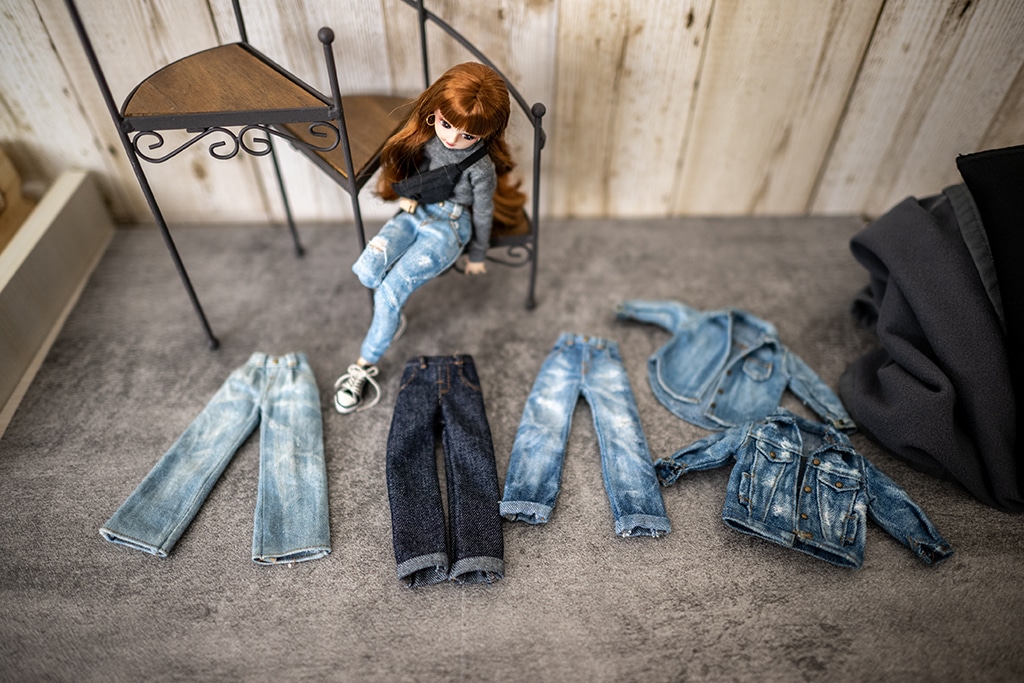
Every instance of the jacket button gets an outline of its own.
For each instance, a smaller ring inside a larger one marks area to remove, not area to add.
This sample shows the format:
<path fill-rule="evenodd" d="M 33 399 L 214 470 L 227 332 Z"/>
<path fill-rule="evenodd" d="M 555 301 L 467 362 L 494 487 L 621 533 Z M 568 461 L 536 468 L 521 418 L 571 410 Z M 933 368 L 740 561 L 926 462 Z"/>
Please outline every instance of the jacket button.
<path fill-rule="evenodd" d="M 812 460 L 812 464 L 816 466 L 820 464 L 820 459 L 815 458 L 815 459 Z"/>
<path fill-rule="evenodd" d="M 776 453 L 773 451 L 772 450 L 769 454 L 770 458 L 775 459 L 776 457 Z"/>
<path fill-rule="evenodd" d="M 805 519 L 804 520 L 808 519 L 808 515 L 805 513 L 801 513 L 800 515 L 801 519 Z"/>
<path fill-rule="evenodd" d="M 711 402 L 709 407 L 713 409 L 716 408 L 716 404 L 715 402 Z"/>
<path fill-rule="evenodd" d="M 812 490 L 810 486 L 805 486 L 803 490 L 805 491 L 803 492 L 811 492 Z"/>

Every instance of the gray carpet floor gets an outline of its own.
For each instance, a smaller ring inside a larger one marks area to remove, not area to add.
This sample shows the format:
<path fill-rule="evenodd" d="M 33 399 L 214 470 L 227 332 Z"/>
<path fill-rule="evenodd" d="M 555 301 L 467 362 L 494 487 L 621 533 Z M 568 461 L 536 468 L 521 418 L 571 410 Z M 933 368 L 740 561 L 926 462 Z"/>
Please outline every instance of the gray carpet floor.
<path fill-rule="evenodd" d="M 847 570 L 730 530 L 720 519 L 729 468 L 691 475 L 663 493 L 674 531 L 664 538 L 616 538 L 600 471 L 598 447 L 586 402 L 577 404 L 557 507 L 547 526 L 505 523 L 506 578 L 494 585 L 405 588 L 396 579 L 385 480 L 385 446 L 401 367 L 410 356 L 469 352 L 481 376 L 501 482 L 526 398 L 544 357 L 563 330 L 619 340 L 653 457 L 664 457 L 708 433 L 673 416 L 655 400 L 647 381 L 645 359 L 669 338 L 660 328 L 614 319 L 615 304 L 626 299 L 675 299 L 702 309 L 738 306 L 777 324 L 782 341 L 834 387 L 846 364 L 873 346 L 873 335 L 856 327 L 847 309 L 867 275 L 849 253 L 848 240 L 862 225 L 854 218 L 562 221 L 544 225 L 536 310 L 524 311 L 527 271 L 494 265 L 479 280 L 449 272 L 415 294 L 407 307 L 409 329 L 381 363 L 384 399 L 375 409 L 344 418 L 331 410 L 331 383 L 355 357 L 370 316 L 369 297 L 349 270 L 358 250 L 350 226 L 302 226 L 308 256 L 294 258 L 285 230 L 265 226 L 182 227 L 174 233 L 222 347 L 210 352 L 155 228 L 119 229 L 0 442 L 0 675 L 3 681 L 868 681 L 1018 681 L 1024 679 L 1024 528 L 1021 518 L 980 506 L 957 485 L 919 475 L 856 433 L 853 444 L 911 494 L 957 551 L 939 567 L 927 567 L 878 527 L 869 524 L 864 568 Z M 258 437 L 245 442 L 169 559 L 160 559 L 104 542 L 97 531 L 232 372 L 255 351 L 307 353 L 321 388 L 333 551 L 328 558 L 287 568 L 257 566 L 249 559 L 258 469 Z M 793 396 L 783 405 L 808 415 Z"/>

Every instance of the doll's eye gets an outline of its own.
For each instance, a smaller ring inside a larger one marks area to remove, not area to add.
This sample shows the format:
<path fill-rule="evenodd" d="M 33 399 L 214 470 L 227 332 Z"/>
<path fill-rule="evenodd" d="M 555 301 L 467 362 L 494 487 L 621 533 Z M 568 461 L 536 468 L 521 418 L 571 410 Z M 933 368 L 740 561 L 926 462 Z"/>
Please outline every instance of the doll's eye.
<path fill-rule="evenodd" d="M 476 139 L 476 136 L 471 134 L 465 133 L 462 136 L 464 140 L 468 141 L 472 141 Z"/>
<path fill-rule="evenodd" d="M 443 119 L 442 119 L 440 123 L 443 128 L 447 129 L 451 129 L 452 127 L 450 123 Z"/>

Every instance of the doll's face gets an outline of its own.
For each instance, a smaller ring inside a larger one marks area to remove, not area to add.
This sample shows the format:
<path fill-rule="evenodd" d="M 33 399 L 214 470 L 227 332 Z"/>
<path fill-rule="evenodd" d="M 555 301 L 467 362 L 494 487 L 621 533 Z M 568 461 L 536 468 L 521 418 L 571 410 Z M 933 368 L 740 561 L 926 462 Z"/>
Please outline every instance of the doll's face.
<path fill-rule="evenodd" d="M 457 128 L 446 120 L 445 120 L 439 109 L 434 111 L 434 127 L 437 137 L 441 140 L 444 145 L 450 149 L 467 149 L 477 142 L 480 137 Z"/>

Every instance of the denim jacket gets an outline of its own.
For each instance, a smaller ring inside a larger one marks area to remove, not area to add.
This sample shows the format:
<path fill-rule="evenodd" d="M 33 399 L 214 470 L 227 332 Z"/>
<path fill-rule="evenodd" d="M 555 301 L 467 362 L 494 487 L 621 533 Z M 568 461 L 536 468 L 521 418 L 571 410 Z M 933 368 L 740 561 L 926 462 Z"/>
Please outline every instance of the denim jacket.
<path fill-rule="evenodd" d="M 730 476 L 722 519 L 730 527 L 794 549 L 842 567 L 859 568 L 863 560 L 867 516 L 928 564 L 937 563 L 951 555 L 953 550 L 907 493 L 854 449 L 844 434 L 824 424 L 812 422 L 781 408 L 768 417 L 709 436 L 655 463 L 655 470 L 664 487 L 673 484 L 685 472 L 718 468 L 734 458 L 736 462 Z"/>
<path fill-rule="evenodd" d="M 836 395 L 807 364 L 783 346 L 773 325 L 739 309 L 702 312 L 675 301 L 633 301 L 619 304 L 616 317 L 656 324 L 672 333 L 672 338 L 648 359 L 649 380 L 654 394 L 673 414 L 700 427 L 712 430 L 721 430 L 764 417 L 776 409 L 787 387 L 811 409 L 837 429 L 854 430 L 855 425 Z"/>

